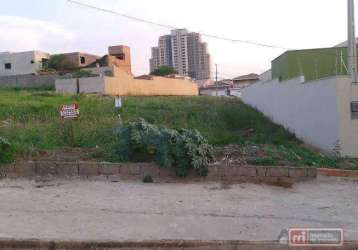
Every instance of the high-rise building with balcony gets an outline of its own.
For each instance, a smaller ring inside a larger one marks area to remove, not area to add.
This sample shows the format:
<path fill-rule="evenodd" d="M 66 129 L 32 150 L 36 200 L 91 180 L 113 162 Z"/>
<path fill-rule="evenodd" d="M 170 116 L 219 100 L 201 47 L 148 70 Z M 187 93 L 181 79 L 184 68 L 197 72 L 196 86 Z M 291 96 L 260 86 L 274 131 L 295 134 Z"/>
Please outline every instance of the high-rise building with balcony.
<path fill-rule="evenodd" d="M 191 33 L 184 29 L 178 29 L 176 30 L 172 30 L 170 35 L 166 35 L 159 38 L 158 47 L 152 48 L 152 57 L 150 60 L 151 72 L 161 66 L 168 66 L 173 68 L 181 75 L 190 77 L 197 80 L 210 79 L 211 77 L 211 71 L 210 56 L 207 51 L 207 44 L 202 42 L 201 35 L 198 33 Z"/>

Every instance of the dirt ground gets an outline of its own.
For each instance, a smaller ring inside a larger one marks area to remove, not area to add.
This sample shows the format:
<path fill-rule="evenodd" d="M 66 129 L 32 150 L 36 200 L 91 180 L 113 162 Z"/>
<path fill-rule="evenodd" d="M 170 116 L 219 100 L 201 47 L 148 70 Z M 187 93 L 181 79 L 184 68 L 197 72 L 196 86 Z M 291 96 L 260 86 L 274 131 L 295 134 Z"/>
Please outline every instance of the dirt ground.
<path fill-rule="evenodd" d="M 235 185 L 224 189 L 218 183 L 196 184 L 147 184 L 131 182 L 120 182 L 114 183 L 102 180 L 48 180 L 44 181 L 14 180 L 0 180 L 0 238 L 68 240 L 153 240 L 170 239 L 203 240 L 244 240 L 253 241 L 276 240 L 283 229 L 294 227 L 339 227 L 345 229 L 345 240 L 358 240 L 358 182 L 320 177 L 318 181 L 296 184 L 290 189 L 279 187 L 250 184 Z"/>

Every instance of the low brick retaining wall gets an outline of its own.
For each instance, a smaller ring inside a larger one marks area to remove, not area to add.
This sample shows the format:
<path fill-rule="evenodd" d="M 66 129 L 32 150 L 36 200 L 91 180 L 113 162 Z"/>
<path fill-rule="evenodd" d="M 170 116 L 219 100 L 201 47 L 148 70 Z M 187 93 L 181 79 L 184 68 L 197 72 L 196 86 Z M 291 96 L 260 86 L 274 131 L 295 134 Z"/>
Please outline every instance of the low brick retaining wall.
<path fill-rule="evenodd" d="M 322 168 L 318 170 L 319 174 L 321 175 L 333 177 L 343 177 L 354 178 L 358 178 L 358 171 L 356 170 L 350 170 L 334 169 Z"/>
<path fill-rule="evenodd" d="M 139 180 L 148 175 L 152 176 L 155 182 L 207 181 L 241 182 L 248 181 L 277 182 L 294 182 L 315 179 L 317 176 L 317 169 L 311 168 L 268 167 L 252 167 L 217 165 L 211 165 L 209 169 L 209 174 L 205 177 L 199 177 L 192 171 L 187 178 L 177 178 L 173 170 L 161 168 L 152 163 L 105 163 L 83 162 L 44 162 L 38 161 L 36 162 L 20 162 L 13 164 L 0 166 L 0 176 L 4 178 L 29 178 L 39 176 L 53 176 L 62 178 L 71 177 L 78 177 L 87 178 L 99 176 L 117 176 L 121 179 L 126 180 Z"/>
<path fill-rule="evenodd" d="M 212 241 L 178 240 L 145 241 L 130 242 L 130 241 L 117 242 L 111 241 L 100 242 L 81 241 L 71 241 L 67 242 L 55 241 L 27 240 L 4 239 L 0 239 L 0 249 L 15 249 L 58 250 L 76 249 L 78 250 L 97 249 L 101 249 L 105 250 L 114 249 L 137 250 L 141 249 L 145 250 L 152 249 L 199 250 L 230 250 L 234 249 L 257 250 L 285 250 L 290 249 L 288 245 L 282 244 L 276 241 L 248 242 L 250 241 Z M 344 246 L 338 247 L 342 250 L 355 250 L 358 246 L 358 242 L 345 242 Z M 291 249 L 300 250 L 316 250 L 314 249 L 327 250 L 338 249 L 339 248 L 326 247 L 296 247 Z"/>

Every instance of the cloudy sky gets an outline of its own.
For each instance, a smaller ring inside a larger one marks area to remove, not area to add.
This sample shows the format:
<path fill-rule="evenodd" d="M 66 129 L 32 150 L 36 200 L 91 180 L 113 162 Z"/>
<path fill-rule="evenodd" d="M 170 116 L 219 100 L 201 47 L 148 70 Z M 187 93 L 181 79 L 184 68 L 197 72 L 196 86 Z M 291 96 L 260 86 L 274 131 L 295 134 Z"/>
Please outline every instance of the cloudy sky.
<path fill-rule="evenodd" d="M 236 39 L 276 45 L 280 47 L 296 49 L 333 46 L 345 40 L 347 35 L 346 20 L 346 0 L 224 0 L 218 1 L 206 0 L 79 0 L 78 1 L 125 14 L 166 24 L 176 27 L 184 27 L 192 31 L 207 33 Z M 169 33 L 168 29 L 129 20 L 125 18 L 78 6 L 63 0 L 0 0 L 0 51 L 40 50 L 52 53 L 61 52 L 82 51 L 102 55 L 106 53 L 108 45 L 116 45 L 123 44 L 132 47 L 134 74 L 148 73 L 149 69 L 150 48 L 157 45 L 158 36 Z M 244 44 L 218 40 L 204 37 L 205 41 L 209 43 L 209 51 L 212 56 L 212 62 L 218 64 L 220 77 L 225 78 L 253 72 L 261 73 L 270 67 L 270 61 L 282 53 L 284 49 L 273 49 Z"/>

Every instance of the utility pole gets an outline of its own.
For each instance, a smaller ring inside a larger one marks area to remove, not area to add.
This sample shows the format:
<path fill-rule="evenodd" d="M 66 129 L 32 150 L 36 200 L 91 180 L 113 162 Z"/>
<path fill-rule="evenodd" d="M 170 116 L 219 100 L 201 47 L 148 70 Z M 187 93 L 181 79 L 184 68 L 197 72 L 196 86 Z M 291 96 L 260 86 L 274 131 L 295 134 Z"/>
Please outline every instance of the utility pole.
<path fill-rule="evenodd" d="M 218 97 L 218 69 L 217 64 L 215 64 L 216 72 L 216 78 L 215 82 L 216 86 L 216 97 Z"/>
<path fill-rule="evenodd" d="M 357 71 L 357 49 L 355 33 L 355 21 L 354 0 L 348 0 L 348 47 L 347 45 L 348 53 L 348 68 L 349 72 L 347 72 L 351 75 L 352 79 L 352 82 L 356 83 L 358 82 Z"/>

